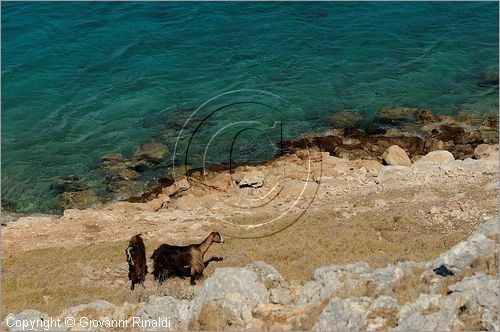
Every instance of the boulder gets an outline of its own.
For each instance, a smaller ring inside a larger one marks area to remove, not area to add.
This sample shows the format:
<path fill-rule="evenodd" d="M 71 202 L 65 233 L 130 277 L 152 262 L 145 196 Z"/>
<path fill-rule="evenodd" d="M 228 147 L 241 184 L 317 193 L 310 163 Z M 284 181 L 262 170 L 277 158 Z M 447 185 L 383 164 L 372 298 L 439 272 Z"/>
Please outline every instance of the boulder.
<path fill-rule="evenodd" d="M 498 159 L 499 154 L 498 145 L 480 144 L 474 150 L 474 157 L 477 159 L 485 159 L 494 158 Z"/>
<path fill-rule="evenodd" d="M 192 301 L 183 300 L 179 300 L 169 296 L 159 297 L 155 296 L 150 298 L 147 304 L 134 315 L 147 320 L 155 320 L 167 317 L 170 318 L 171 328 L 167 330 L 187 330 L 190 317 L 189 307 Z M 158 330 L 165 330 L 165 327 L 158 327 Z"/>
<path fill-rule="evenodd" d="M 440 306 L 441 295 L 433 294 L 421 294 L 415 302 L 405 304 L 401 309 L 398 315 L 398 325 L 395 330 L 411 330 L 430 331 L 437 330 L 441 331 L 450 330 L 455 330 L 458 328 L 463 327 L 463 323 L 457 318 L 457 309 L 453 306 Z"/>
<path fill-rule="evenodd" d="M 392 145 L 386 150 L 382 156 L 382 158 L 387 165 L 392 165 L 409 166 L 411 165 L 411 161 L 406 152 L 400 147 L 396 145 Z"/>
<path fill-rule="evenodd" d="M 453 156 L 450 152 L 444 150 L 440 150 L 438 151 L 432 151 L 430 152 L 426 155 L 417 160 L 415 163 L 446 163 L 455 160 Z"/>
<path fill-rule="evenodd" d="M 264 262 L 260 261 L 256 261 L 244 267 L 253 272 L 257 275 L 259 281 L 268 289 L 274 288 L 281 287 L 285 285 L 285 281 L 279 273 L 273 266 L 269 265 Z"/>
<path fill-rule="evenodd" d="M 256 273 L 244 268 L 218 268 L 203 284 L 193 300 L 190 310 L 191 321 L 189 327 L 192 330 L 217 330 L 230 328 L 249 328 L 253 322 L 252 311 L 256 306 L 269 303 L 269 293 L 265 286 L 261 283 Z"/>
<path fill-rule="evenodd" d="M 360 331 L 366 329 L 367 321 L 367 310 L 370 304 L 370 298 L 363 297 L 359 298 L 349 298 L 344 300 L 337 298 L 332 299 L 322 312 L 318 320 L 313 327 L 312 330 L 317 331 L 340 331 L 355 330 Z"/>
<path fill-rule="evenodd" d="M 253 170 L 251 171 L 245 172 L 241 175 L 241 179 L 236 181 L 240 188 L 248 187 L 257 188 L 262 187 L 264 183 L 264 174 L 259 171 Z"/>
<path fill-rule="evenodd" d="M 486 257 L 492 255 L 495 249 L 495 242 L 491 240 L 485 235 L 479 232 L 476 232 L 467 239 L 467 240 L 456 245 L 446 252 L 442 254 L 439 258 L 432 262 L 435 267 L 445 264 L 451 271 L 455 272 L 470 266 L 478 257 Z"/>

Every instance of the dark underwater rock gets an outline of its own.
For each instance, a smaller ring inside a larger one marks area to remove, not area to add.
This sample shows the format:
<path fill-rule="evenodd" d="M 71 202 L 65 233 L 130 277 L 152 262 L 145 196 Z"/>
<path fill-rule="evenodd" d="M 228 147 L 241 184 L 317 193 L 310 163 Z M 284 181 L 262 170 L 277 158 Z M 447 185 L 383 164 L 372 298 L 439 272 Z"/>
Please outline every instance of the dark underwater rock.
<path fill-rule="evenodd" d="M 481 75 L 481 79 L 478 85 L 482 87 L 487 87 L 497 85 L 499 84 L 499 72 L 497 71 L 486 71 Z"/>
<path fill-rule="evenodd" d="M 79 177 L 74 175 L 70 175 L 64 176 L 57 177 L 51 185 L 50 189 L 56 193 L 70 192 L 74 192 L 81 191 L 88 189 L 88 187 L 80 183 Z"/>

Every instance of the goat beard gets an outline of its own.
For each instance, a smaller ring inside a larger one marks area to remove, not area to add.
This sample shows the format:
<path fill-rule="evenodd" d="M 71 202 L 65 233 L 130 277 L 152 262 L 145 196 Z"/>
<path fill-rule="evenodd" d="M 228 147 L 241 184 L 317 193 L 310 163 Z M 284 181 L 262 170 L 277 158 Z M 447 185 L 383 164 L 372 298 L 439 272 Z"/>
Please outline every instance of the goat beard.
<path fill-rule="evenodd" d="M 127 262 L 132 266 L 134 266 L 134 263 L 133 258 L 130 252 L 133 248 L 132 247 L 128 247 L 125 251 L 127 258 Z"/>

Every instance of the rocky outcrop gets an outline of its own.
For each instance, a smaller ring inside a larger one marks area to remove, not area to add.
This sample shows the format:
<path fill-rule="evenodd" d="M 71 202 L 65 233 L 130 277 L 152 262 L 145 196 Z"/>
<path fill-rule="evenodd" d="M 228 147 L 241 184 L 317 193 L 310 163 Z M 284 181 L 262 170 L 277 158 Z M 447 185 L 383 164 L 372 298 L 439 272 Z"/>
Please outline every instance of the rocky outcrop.
<path fill-rule="evenodd" d="M 403 262 L 375 269 L 363 262 L 344 265 L 333 265 L 320 268 L 314 272 L 313 279 L 297 289 L 292 288 L 273 267 L 263 262 L 255 262 L 242 268 L 219 268 L 200 286 L 196 286 L 193 300 L 183 300 L 168 296 L 153 296 L 145 302 L 118 307 L 106 301 L 99 301 L 68 308 L 58 317 L 63 318 L 69 315 L 77 317 L 89 312 L 95 313 L 95 319 L 123 319 L 131 321 L 133 316 L 151 320 L 169 317 L 171 326 L 156 328 L 160 330 L 278 330 L 408 330 L 498 330 L 498 299 L 499 293 L 498 270 L 498 217 L 484 223 L 465 241 L 458 244 L 434 260 L 426 262 Z M 49 316 L 34 310 L 26 310 L 16 315 L 10 313 L 6 319 L 41 321 Z M 453 272 L 442 277 L 432 270 L 441 265 Z M 3 328 L 8 323 L 4 319 Z"/>

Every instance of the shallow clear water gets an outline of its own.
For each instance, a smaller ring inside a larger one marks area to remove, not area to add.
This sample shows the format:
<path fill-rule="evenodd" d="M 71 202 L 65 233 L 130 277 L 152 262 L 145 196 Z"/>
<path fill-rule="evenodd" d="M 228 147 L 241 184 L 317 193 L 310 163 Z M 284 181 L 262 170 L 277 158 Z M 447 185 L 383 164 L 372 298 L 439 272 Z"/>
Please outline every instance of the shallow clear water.
<path fill-rule="evenodd" d="M 100 182 L 87 175 L 100 156 L 108 152 L 132 153 L 139 144 L 154 141 L 171 146 L 182 124 L 175 122 L 215 95 L 237 89 L 255 89 L 267 91 L 283 97 L 293 105 L 280 114 L 286 137 L 332 125 L 326 120 L 329 115 L 345 110 L 357 110 L 369 118 L 381 107 L 403 105 L 429 108 L 438 113 L 452 113 L 462 109 L 477 112 L 498 112 L 498 86 L 486 87 L 478 85 L 483 71 L 498 70 L 498 2 L 459 3 L 452 2 L 364 3 L 175 3 L 161 2 L 143 3 L 57 2 L 15 3 L 2 2 L 2 201 L 15 210 L 52 212 L 58 209 L 56 198 L 49 188 L 55 176 L 74 174 L 86 179 L 87 183 Z M 223 123 L 230 123 L 236 119 L 258 119 L 272 124 L 277 115 L 264 106 L 238 105 L 236 112 L 219 113 L 203 126 L 210 133 Z M 264 147 L 251 147 L 256 141 L 248 131 L 238 139 L 239 159 L 253 159 L 252 154 Z M 223 104 L 236 100 L 256 100 L 252 93 L 217 101 Z M 215 149 L 207 159 L 213 163 L 228 156 Z M 272 146 L 260 157 L 273 155 Z M 195 143 L 207 143 L 201 135 Z"/>

